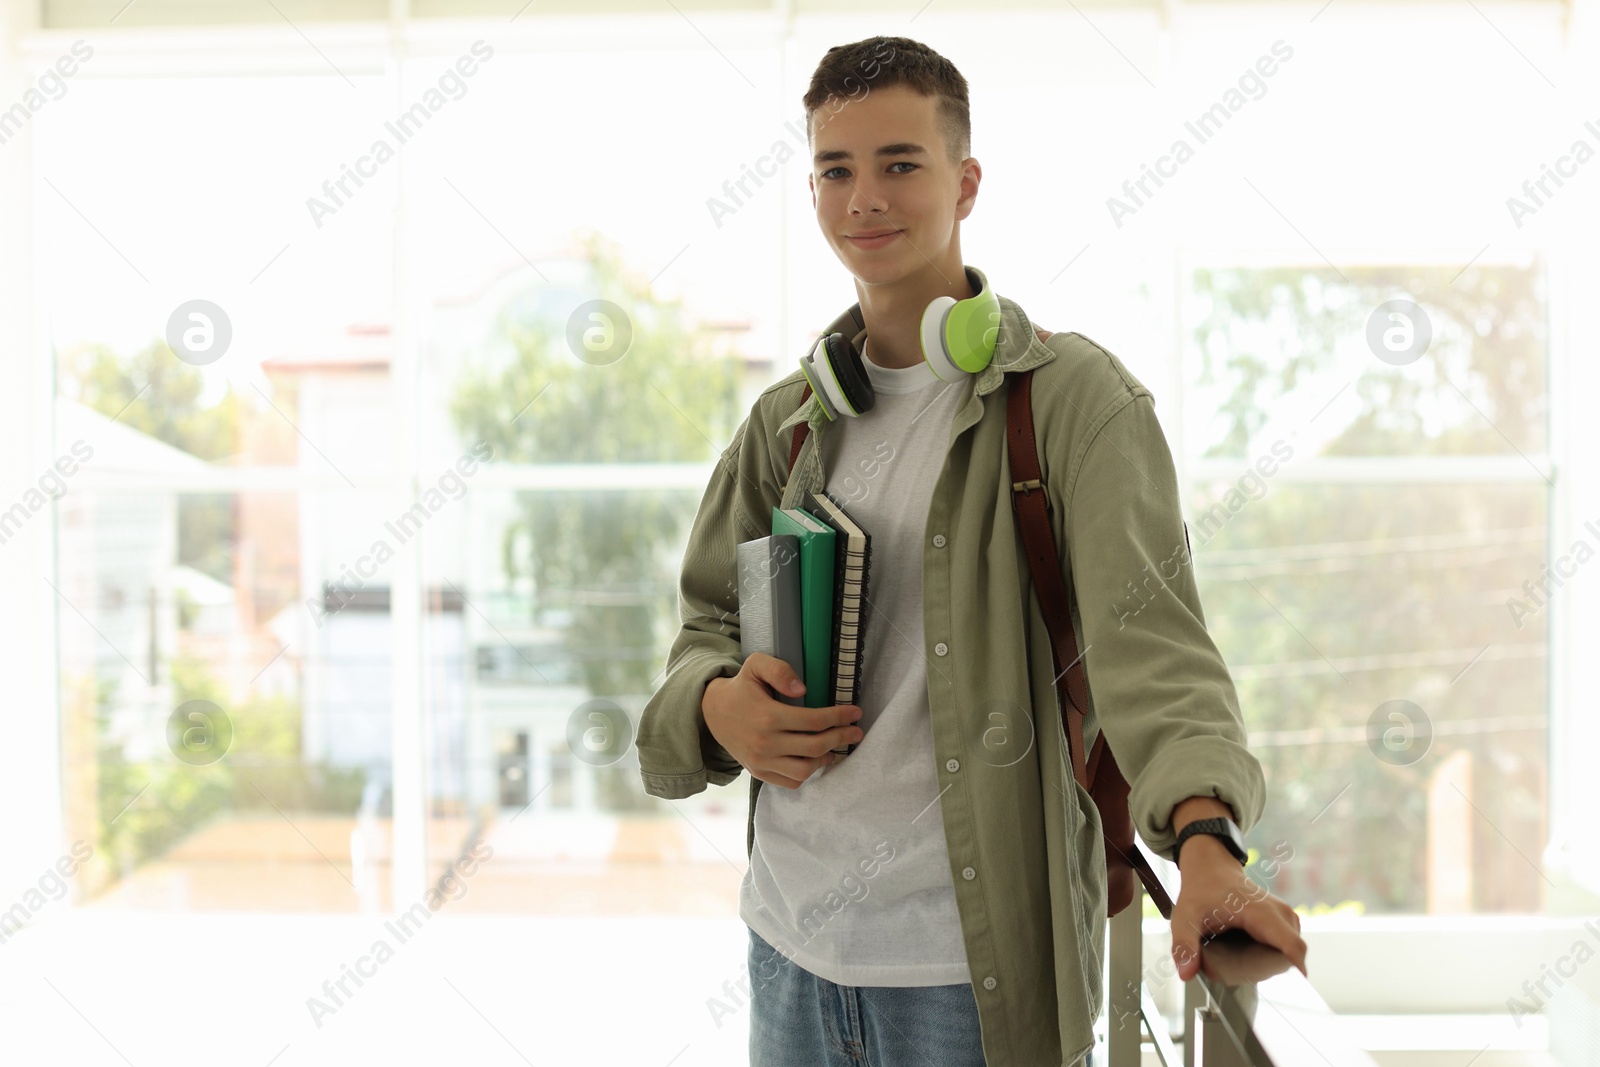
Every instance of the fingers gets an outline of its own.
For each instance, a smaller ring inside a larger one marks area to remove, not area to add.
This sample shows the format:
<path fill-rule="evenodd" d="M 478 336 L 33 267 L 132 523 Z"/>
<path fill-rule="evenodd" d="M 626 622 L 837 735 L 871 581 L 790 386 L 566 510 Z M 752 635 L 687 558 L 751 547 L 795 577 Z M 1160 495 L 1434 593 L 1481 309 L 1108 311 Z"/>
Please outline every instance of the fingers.
<path fill-rule="evenodd" d="M 744 667 L 750 670 L 756 677 L 769 684 L 776 693 L 789 697 L 800 696 L 805 692 L 805 686 L 788 662 L 766 653 L 751 653 L 745 662 Z"/>
<path fill-rule="evenodd" d="M 1198 969 L 1198 949 L 1186 943 L 1182 944 L 1175 943 L 1173 950 L 1174 960 L 1180 980 L 1185 981 L 1193 978 Z"/>
<path fill-rule="evenodd" d="M 752 775 L 767 784 L 793 790 L 797 788 L 803 783 L 768 770 L 763 770 L 758 773 L 752 769 Z"/>
<path fill-rule="evenodd" d="M 1283 901 L 1273 898 L 1270 907 L 1247 908 L 1240 924 L 1255 940 L 1275 948 L 1284 954 L 1303 974 L 1307 974 L 1305 966 L 1307 947 L 1299 932 L 1298 915 Z"/>
<path fill-rule="evenodd" d="M 1288 909 L 1288 914 L 1293 923 L 1293 933 L 1288 933 L 1287 940 L 1290 946 L 1283 950 L 1301 971 L 1303 975 L 1309 976 L 1306 968 L 1307 944 L 1299 932 L 1300 928 L 1299 917 L 1292 909 Z"/>
<path fill-rule="evenodd" d="M 785 717 L 789 729 L 806 732 L 817 733 L 837 726 L 850 724 L 859 720 L 862 713 L 860 707 L 853 705 L 835 705 L 823 708 L 800 708 L 786 706 L 780 710 L 779 714 Z"/>
<path fill-rule="evenodd" d="M 1201 948 L 1203 939 L 1230 929 L 1239 929 L 1258 942 L 1276 949 L 1304 974 L 1308 975 L 1305 963 L 1307 952 L 1306 943 L 1300 933 L 1300 917 L 1286 902 L 1268 895 L 1224 916 L 1213 910 L 1196 923 L 1193 908 L 1180 897 L 1171 916 L 1172 954 L 1180 979 L 1187 981 L 1206 966 Z"/>
<path fill-rule="evenodd" d="M 1200 933 L 1192 921 L 1186 921 L 1184 916 L 1175 911 L 1172 917 L 1172 952 L 1180 980 L 1186 981 L 1194 976 L 1199 966 L 1199 941 Z"/>
<path fill-rule="evenodd" d="M 794 730 L 782 731 L 771 736 L 771 751 L 777 758 L 794 757 L 815 759 L 826 756 L 829 752 L 861 741 L 864 737 L 864 730 L 852 724 L 830 728 L 821 728 L 817 731 Z"/>
<path fill-rule="evenodd" d="M 1289 905 L 1276 899 L 1275 920 L 1279 931 L 1277 939 L 1271 942 L 1287 956 L 1303 974 L 1307 974 L 1305 964 L 1307 945 L 1300 933 L 1299 917 Z"/>
<path fill-rule="evenodd" d="M 772 784 L 777 784 L 789 789 L 797 789 L 808 780 L 819 770 L 831 764 L 834 759 L 834 754 L 826 751 L 823 755 L 816 757 L 785 756 L 777 759 L 762 769 L 761 779 Z"/>

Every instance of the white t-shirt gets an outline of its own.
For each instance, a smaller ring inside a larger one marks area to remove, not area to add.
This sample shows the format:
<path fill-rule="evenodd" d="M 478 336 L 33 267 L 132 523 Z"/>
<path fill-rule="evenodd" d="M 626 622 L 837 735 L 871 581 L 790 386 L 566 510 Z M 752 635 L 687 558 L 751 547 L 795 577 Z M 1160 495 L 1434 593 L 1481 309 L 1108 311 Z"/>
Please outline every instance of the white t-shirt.
<path fill-rule="evenodd" d="M 740 916 L 756 933 L 801 967 L 836 984 L 859 986 L 927 986 L 970 982 L 940 808 L 928 699 L 921 579 L 925 526 L 935 484 L 943 466 L 962 383 L 942 383 L 925 363 L 900 370 L 880 367 L 864 360 L 877 400 L 863 416 L 836 419 L 821 437 L 826 487 L 872 535 L 862 687 L 857 699 L 865 738 L 844 761 L 817 771 L 795 791 L 765 783 L 757 798 L 753 852 L 740 892 Z"/>

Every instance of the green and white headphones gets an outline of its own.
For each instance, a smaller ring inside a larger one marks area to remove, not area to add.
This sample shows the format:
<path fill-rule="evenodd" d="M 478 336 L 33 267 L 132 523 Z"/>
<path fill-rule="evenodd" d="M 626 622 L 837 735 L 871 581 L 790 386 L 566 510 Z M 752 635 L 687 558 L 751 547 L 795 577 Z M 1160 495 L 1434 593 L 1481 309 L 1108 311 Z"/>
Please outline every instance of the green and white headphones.
<path fill-rule="evenodd" d="M 925 361 L 937 378 L 948 383 L 979 372 L 991 363 L 998 339 L 1001 318 L 999 301 L 980 270 L 967 265 L 964 269 L 975 295 L 959 301 L 946 295 L 935 298 L 923 312 L 920 331 L 921 347 Z M 801 368 L 829 420 L 864 415 L 875 403 L 874 389 L 863 364 L 863 356 L 855 350 L 851 338 L 866 327 L 858 303 L 828 326 L 809 353 L 800 359 Z"/>

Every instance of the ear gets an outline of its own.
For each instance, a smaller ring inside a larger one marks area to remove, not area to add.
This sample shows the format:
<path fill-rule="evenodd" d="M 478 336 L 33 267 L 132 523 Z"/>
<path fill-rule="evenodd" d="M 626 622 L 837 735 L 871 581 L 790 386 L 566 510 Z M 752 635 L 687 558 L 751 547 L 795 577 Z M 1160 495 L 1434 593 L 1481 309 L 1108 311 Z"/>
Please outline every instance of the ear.
<path fill-rule="evenodd" d="M 971 213 L 975 206 L 975 202 L 982 176 L 981 165 L 975 157 L 970 157 L 961 163 L 961 169 L 958 179 L 958 199 L 955 206 L 955 220 L 964 221 Z"/>
<path fill-rule="evenodd" d="M 811 172 L 808 176 L 808 186 L 811 196 L 813 211 L 815 211 L 817 205 L 814 180 L 815 174 Z"/>

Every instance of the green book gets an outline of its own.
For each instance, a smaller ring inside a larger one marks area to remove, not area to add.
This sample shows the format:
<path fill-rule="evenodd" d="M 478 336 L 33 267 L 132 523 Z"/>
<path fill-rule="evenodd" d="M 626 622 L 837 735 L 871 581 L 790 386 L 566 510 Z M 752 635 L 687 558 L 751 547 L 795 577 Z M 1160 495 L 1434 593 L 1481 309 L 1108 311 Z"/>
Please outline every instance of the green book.
<path fill-rule="evenodd" d="M 835 596 L 836 535 L 835 530 L 802 508 L 783 509 L 773 506 L 772 535 L 796 535 L 799 544 L 804 672 L 804 707 L 831 707 L 833 692 L 832 663 Z"/>

